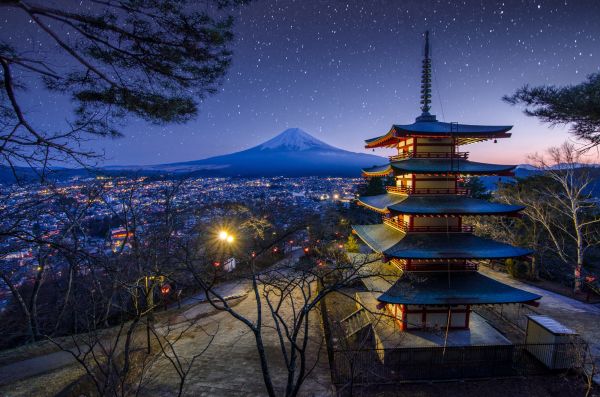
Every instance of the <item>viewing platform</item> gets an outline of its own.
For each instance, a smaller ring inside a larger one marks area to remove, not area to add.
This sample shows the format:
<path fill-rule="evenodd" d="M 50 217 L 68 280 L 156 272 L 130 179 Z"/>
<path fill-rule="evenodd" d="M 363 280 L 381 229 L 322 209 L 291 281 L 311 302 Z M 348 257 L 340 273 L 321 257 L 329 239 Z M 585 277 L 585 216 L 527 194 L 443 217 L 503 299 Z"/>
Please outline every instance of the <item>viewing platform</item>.
<path fill-rule="evenodd" d="M 383 216 L 383 223 L 397 230 L 405 232 L 423 232 L 440 233 L 471 233 L 474 231 L 474 227 L 470 225 L 452 226 L 417 226 L 411 225 L 407 222 L 390 218 Z"/>
<path fill-rule="evenodd" d="M 447 159 L 451 158 L 468 160 L 469 152 L 415 152 L 410 151 L 405 153 L 389 156 L 389 161 L 395 161 L 407 159 L 412 158 L 418 158 L 441 159 Z"/>
<path fill-rule="evenodd" d="M 416 188 L 412 187 L 390 186 L 386 186 L 387 192 L 391 194 L 410 195 L 427 195 L 432 194 L 439 195 L 443 194 L 454 195 L 470 195 L 470 190 L 466 188 L 461 187 L 451 188 Z"/>

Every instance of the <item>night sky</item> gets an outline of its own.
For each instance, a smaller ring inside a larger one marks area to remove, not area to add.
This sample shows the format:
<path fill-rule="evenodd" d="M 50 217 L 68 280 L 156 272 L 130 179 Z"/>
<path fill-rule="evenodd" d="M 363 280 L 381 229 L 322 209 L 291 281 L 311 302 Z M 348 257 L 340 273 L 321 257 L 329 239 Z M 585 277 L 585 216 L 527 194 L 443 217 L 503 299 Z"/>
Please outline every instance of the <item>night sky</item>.
<path fill-rule="evenodd" d="M 419 113 L 420 69 L 424 30 L 431 29 L 433 68 L 433 112 L 441 121 L 480 124 L 513 124 L 513 139 L 470 145 L 471 159 L 505 163 L 523 163 L 528 154 L 559 144 L 570 137 L 564 128 L 550 128 L 522 114 L 521 110 L 500 101 L 503 95 L 512 93 L 523 84 L 573 84 L 583 81 L 588 74 L 600 71 L 600 0 L 414 1 L 394 1 L 257 0 L 238 11 L 233 63 L 220 93 L 205 100 L 198 119 L 185 125 L 154 126 L 133 119 L 124 129 L 126 138 L 92 142 L 93 147 L 106 153 L 106 164 L 150 164 L 193 160 L 248 148 L 270 138 L 288 127 L 299 127 L 330 144 L 353 151 L 363 151 L 363 140 L 385 133 L 393 123 L 411 123 Z M 70 106 L 65 98 L 51 97 L 33 84 L 27 93 L 19 93 L 35 122 L 57 126 L 69 117 Z M 2 40 L 29 40 L 32 51 L 50 51 L 47 40 L 19 12 L 5 11 L 0 26 Z"/>

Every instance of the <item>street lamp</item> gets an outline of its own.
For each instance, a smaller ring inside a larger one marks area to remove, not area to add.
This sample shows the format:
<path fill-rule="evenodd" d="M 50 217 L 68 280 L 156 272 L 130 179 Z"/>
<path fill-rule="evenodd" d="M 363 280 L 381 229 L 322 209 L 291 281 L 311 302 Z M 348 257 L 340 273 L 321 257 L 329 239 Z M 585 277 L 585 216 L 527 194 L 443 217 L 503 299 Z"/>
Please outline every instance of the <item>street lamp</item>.
<path fill-rule="evenodd" d="M 234 236 L 225 230 L 221 230 L 218 234 L 218 239 L 224 242 L 226 242 L 230 244 L 234 242 L 235 238 Z"/>

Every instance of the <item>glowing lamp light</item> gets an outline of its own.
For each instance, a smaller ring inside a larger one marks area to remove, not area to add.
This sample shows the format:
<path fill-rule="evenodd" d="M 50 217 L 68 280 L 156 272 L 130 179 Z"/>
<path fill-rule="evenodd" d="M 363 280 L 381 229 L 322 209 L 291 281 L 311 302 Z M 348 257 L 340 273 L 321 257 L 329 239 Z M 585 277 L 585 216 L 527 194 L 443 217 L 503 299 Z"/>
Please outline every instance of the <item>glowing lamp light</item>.
<path fill-rule="evenodd" d="M 171 286 L 167 283 L 161 286 L 161 292 L 163 295 L 167 295 L 171 290 Z"/>
<path fill-rule="evenodd" d="M 221 263 L 217 261 L 216 261 L 212 264 L 216 267 L 220 267 Z"/>
<path fill-rule="evenodd" d="M 274 247 L 273 250 L 274 253 L 278 252 L 278 248 L 276 247 Z"/>
<path fill-rule="evenodd" d="M 220 240 L 227 240 L 229 235 L 228 234 L 226 231 L 220 231 L 218 236 Z"/>
<path fill-rule="evenodd" d="M 339 244 L 338 247 L 340 249 L 344 248 L 343 247 L 343 244 Z"/>
<path fill-rule="evenodd" d="M 234 237 L 232 235 L 228 235 L 226 238 L 226 240 L 228 243 L 232 243 L 234 241 Z"/>
<path fill-rule="evenodd" d="M 304 250 L 305 253 L 308 253 L 309 252 L 309 248 L 307 247 L 305 247 Z"/>

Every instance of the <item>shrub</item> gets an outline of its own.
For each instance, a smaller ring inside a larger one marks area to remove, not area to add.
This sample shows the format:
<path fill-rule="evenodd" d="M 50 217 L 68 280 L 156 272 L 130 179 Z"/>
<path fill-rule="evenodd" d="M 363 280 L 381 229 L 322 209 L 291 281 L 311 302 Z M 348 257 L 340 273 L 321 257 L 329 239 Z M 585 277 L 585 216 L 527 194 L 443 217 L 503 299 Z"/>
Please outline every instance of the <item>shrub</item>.
<path fill-rule="evenodd" d="M 507 259 L 505 263 L 506 269 L 510 276 L 517 279 L 526 277 L 528 273 L 528 266 L 522 261 L 517 261 L 513 259 Z"/>

